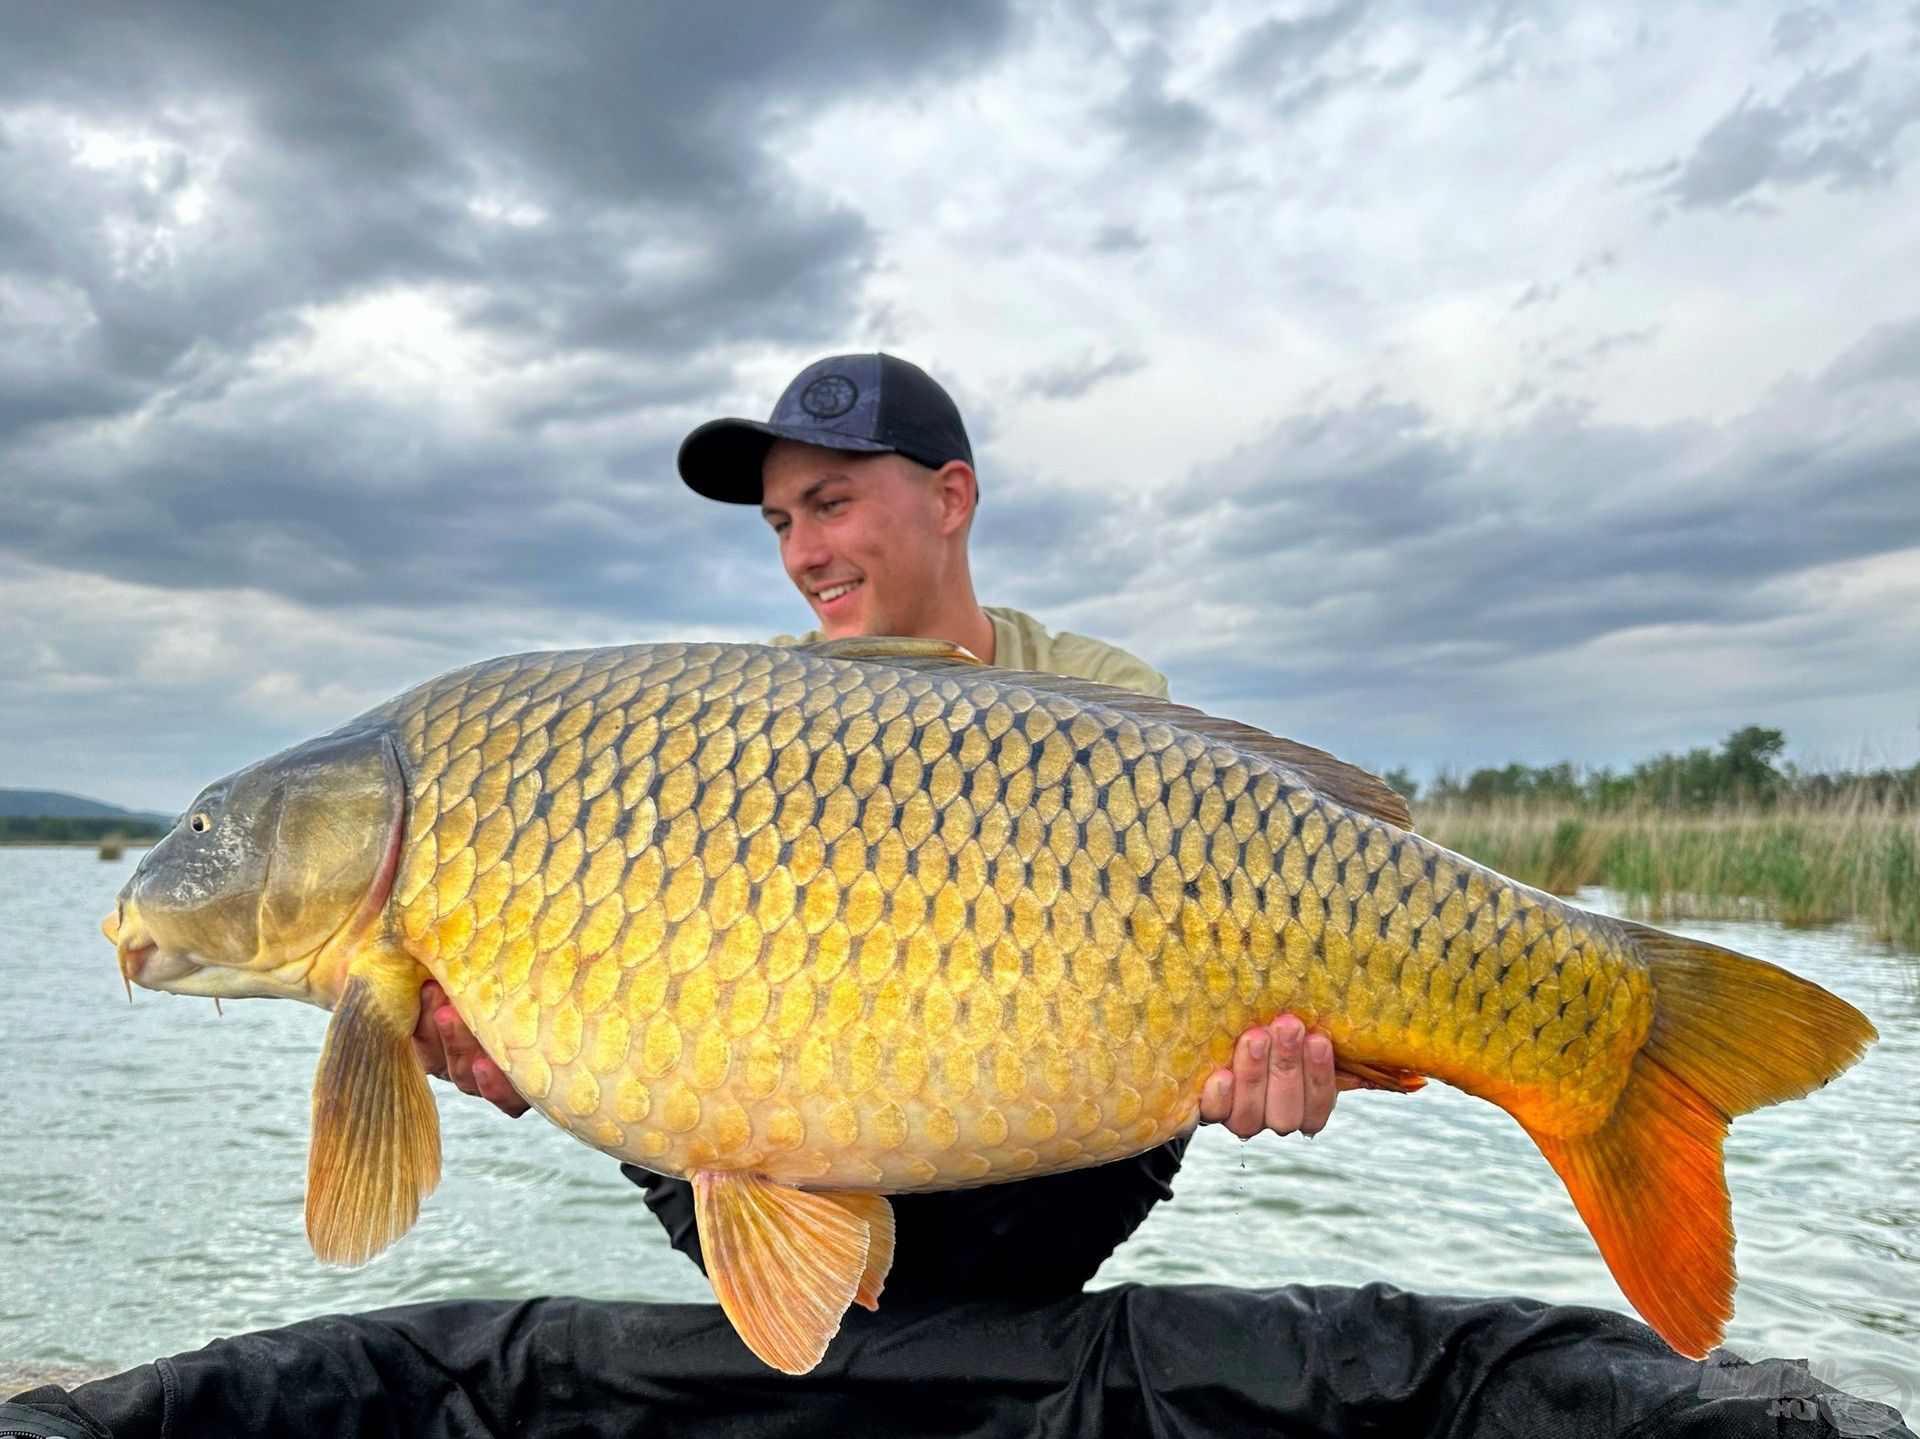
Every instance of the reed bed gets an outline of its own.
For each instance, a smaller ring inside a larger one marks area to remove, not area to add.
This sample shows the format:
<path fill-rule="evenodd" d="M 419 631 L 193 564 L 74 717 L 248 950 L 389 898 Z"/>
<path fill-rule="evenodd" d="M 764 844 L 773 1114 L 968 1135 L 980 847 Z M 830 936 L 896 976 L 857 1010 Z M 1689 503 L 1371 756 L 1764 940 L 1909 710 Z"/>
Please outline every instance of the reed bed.
<path fill-rule="evenodd" d="M 1920 953 L 1920 812 L 1907 805 L 1845 796 L 1819 805 L 1746 806 L 1694 813 L 1646 805 L 1604 809 L 1541 805 L 1416 807 L 1416 824 L 1429 838 L 1529 884 L 1563 896 L 1592 883 L 1619 891 L 1636 913 L 1651 919 L 1765 917 L 1796 927 L 1857 920 L 1880 940 Z"/>

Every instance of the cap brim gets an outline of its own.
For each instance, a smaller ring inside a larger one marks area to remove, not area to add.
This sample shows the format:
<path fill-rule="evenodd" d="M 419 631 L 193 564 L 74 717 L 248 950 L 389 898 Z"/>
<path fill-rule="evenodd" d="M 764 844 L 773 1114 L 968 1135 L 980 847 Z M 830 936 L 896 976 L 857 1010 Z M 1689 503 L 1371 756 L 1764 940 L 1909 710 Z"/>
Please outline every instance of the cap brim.
<path fill-rule="evenodd" d="M 783 426 L 737 418 L 726 418 L 705 423 L 689 434 L 678 451 L 677 468 L 684 482 L 696 492 L 715 501 L 758 505 L 762 498 L 762 465 L 768 450 L 776 439 L 789 439 L 815 446 L 861 453 L 890 453 L 895 447 L 871 439 L 835 434 L 818 427 Z"/>

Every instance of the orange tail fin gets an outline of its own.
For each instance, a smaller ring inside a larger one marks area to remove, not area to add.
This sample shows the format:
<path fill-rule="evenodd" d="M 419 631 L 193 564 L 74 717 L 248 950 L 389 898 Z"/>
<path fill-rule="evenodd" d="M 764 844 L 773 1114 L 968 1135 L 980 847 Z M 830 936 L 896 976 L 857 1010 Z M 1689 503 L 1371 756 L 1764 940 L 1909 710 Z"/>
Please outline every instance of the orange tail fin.
<path fill-rule="evenodd" d="M 1565 1183 L 1623 1293 L 1661 1336 L 1680 1353 L 1699 1358 L 1719 1340 L 1732 1311 L 1733 1239 L 1722 1158 L 1722 1143 L 1731 1117 L 1812 1091 L 1851 1066 L 1877 1036 L 1866 1016 L 1831 993 L 1776 966 L 1706 943 L 1623 922 L 1649 967 L 1655 988 L 1655 1019 L 1612 1114 L 1595 1130 L 1581 1136 L 1532 1135 Z"/>

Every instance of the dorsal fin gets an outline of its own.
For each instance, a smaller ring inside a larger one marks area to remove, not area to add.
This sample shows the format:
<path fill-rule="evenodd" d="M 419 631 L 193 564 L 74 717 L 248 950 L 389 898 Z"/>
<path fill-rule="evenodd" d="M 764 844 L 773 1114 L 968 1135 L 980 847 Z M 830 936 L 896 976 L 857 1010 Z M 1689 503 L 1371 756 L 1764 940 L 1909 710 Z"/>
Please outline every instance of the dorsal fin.
<path fill-rule="evenodd" d="M 969 652 L 946 641 L 881 637 L 862 637 L 800 646 L 824 657 L 864 660 L 936 673 L 979 675 L 1099 705 L 1128 714 L 1142 724 L 1164 724 L 1265 756 L 1295 771 L 1321 794 L 1350 809 L 1411 831 L 1414 824 L 1404 799 L 1377 776 L 1318 749 L 1164 699 L 1076 677 L 984 666 Z"/>
<path fill-rule="evenodd" d="M 964 647 L 945 639 L 887 636 L 856 636 L 847 638 L 804 643 L 792 647 L 827 658 L 884 662 L 940 661 L 983 667 L 983 662 Z"/>

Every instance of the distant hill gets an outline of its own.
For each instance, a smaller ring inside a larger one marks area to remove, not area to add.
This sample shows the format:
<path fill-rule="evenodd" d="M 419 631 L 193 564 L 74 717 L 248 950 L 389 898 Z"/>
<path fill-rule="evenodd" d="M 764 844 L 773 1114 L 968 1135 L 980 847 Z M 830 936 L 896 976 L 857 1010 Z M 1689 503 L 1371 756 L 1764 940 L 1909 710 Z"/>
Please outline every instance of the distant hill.
<path fill-rule="evenodd" d="M 0 818 L 40 818 L 117 820 L 165 828 L 171 826 L 174 816 L 144 811 L 137 811 L 80 796 L 54 791 L 0 788 Z"/>

